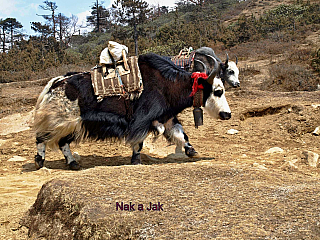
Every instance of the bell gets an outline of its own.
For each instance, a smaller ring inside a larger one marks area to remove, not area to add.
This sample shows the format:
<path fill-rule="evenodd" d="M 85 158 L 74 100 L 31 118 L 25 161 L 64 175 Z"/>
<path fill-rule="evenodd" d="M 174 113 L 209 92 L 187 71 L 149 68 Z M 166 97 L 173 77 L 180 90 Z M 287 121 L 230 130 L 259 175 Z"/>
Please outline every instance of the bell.
<path fill-rule="evenodd" d="M 204 125 L 203 124 L 203 110 L 201 108 L 197 107 L 193 109 L 193 113 L 194 117 L 195 127 L 198 128 L 198 126 Z"/>

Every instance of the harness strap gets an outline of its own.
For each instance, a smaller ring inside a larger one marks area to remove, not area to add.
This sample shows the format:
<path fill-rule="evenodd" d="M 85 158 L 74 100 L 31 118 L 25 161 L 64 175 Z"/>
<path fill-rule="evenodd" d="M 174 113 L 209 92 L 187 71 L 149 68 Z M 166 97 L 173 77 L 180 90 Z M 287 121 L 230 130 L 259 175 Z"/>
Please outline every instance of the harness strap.
<path fill-rule="evenodd" d="M 193 107 L 198 108 L 202 106 L 203 106 L 203 91 L 201 88 L 199 91 L 198 90 L 194 96 L 193 105 Z"/>
<path fill-rule="evenodd" d="M 127 92 L 123 83 L 119 72 L 117 68 L 115 68 L 115 72 L 118 78 L 119 83 L 121 88 L 122 88 L 123 94 L 126 94 Z"/>
<path fill-rule="evenodd" d="M 189 58 L 189 63 L 190 67 L 189 71 L 193 71 L 192 70 L 194 66 L 194 63 L 195 51 L 192 51 Z"/>
<path fill-rule="evenodd" d="M 208 79 L 208 75 L 206 73 L 194 72 L 193 74 L 192 72 L 191 78 L 195 79 L 194 80 L 192 88 L 192 91 L 190 95 L 188 96 L 193 97 L 193 106 L 195 107 L 199 107 L 203 106 L 203 90 L 204 88 L 202 84 L 198 84 L 198 78 Z"/>

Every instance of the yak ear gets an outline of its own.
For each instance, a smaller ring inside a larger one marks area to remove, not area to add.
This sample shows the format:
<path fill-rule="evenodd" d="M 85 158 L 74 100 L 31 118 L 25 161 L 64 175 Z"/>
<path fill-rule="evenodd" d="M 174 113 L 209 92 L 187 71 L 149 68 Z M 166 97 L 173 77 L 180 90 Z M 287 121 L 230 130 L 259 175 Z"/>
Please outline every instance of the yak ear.
<path fill-rule="evenodd" d="M 216 59 L 214 59 L 214 63 L 215 62 L 213 70 L 212 70 L 207 79 L 207 82 L 212 85 L 213 83 L 214 78 L 217 76 L 220 71 L 221 68 L 220 65 Z"/>
<path fill-rule="evenodd" d="M 226 70 L 226 66 L 225 63 L 220 63 L 220 70 L 221 68 L 223 72 L 224 71 Z"/>

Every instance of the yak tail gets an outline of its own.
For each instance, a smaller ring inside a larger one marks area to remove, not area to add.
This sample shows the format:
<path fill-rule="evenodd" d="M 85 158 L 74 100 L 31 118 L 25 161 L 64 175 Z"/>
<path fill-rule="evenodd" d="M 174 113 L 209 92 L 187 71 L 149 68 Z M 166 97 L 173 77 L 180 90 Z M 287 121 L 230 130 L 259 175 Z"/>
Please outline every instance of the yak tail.
<path fill-rule="evenodd" d="M 65 77 L 63 76 L 58 76 L 60 77 L 56 77 L 50 80 L 44 88 L 38 98 L 36 105 L 36 110 L 39 109 L 40 105 L 44 103 L 47 99 L 48 101 L 47 95 L 50 91 L 52 86 L 57 82 L 65 79 Z"/>
<path fill-rule="evenodd" d="M 61 119 L 57 119 L 55 113 L 51 114 L 45 113 L 45 117 L 41 119 L 41 117 L 35 119 L 34 129 L 38 138 L 45 142 L 47 146 L 53 150 L 59 150 L 59 142 L 63 137 L 70 136 L 73 138 L 75 143 L 79 143 L 83 138 L 82 122 L 80 117 L 75 119 L 71 119 L 67 121 L 58 121 Z"/>
<path fill-rule="evenodd" d="M 83 138 L 82 123 L 79 109 L 77 101 L 71 101 L 64 96 L 64 91 L 60 93 L 53 93 L 51 90 L 53 86 L 60 81 L 65 79 L 64 75 L 52 79 L 49 81 L 41 93 L 37 101 L 34 114 L 34 120 L 33 129 L 35 133 L 38 140 L 44 142 L 50 148 L 56 150 L 59 148 L 59 143 L 60 139 L 69 136 L 73 138 L 75 142 L 79 142 Z M 56 89 L 55 92 L 59 91 L 61 90 Z"/>

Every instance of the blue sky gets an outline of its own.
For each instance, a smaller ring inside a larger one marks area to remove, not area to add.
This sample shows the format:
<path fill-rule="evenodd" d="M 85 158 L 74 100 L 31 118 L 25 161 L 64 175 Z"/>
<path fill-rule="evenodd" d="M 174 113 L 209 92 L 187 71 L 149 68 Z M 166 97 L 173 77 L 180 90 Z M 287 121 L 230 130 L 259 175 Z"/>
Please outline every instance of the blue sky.
<path fill-rule="evenodd" d="M 39 6 L 43 4 L 44 0 L 0 0 L 0 19 L 11 18 L 15 18 L 23 25 L 24 33 L 31 34 L 36 34 L 30 27 L 30 22 L 40 22 L 44 23 L 44 18 L 36 14 L 47 14 L 50 12 L 42 10 Z M 63 14 L 68 17 L 71 17 L 72 14 L 78 16 L 78 25 L 86 25 L 86 16 L 90 14 L 91 6 L 94 4 L 95 0 L 82 1 L 80 0 L 52 0 L 50 1 L 55 2 L 58 7 L 57 12 Z M 146 0 L 149 4 L 154 5 L 158 5 L 160 2 L 160 6 L 164 6 L 173 7 L 175 0 Z M 108 9 L 115 0 L 105 0 L 103 4 Z"/>

